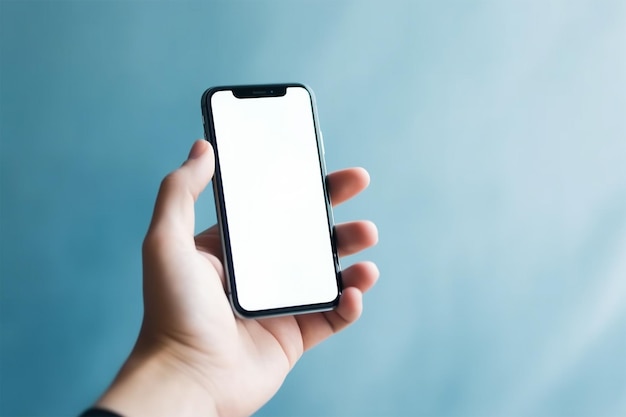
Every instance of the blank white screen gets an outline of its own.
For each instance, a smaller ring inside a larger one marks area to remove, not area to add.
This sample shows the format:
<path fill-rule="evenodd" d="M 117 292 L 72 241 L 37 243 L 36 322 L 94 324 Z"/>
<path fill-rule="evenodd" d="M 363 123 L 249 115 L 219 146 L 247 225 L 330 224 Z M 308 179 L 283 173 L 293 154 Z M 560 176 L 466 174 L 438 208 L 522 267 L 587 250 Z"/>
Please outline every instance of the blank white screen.
<path fill-rule="evenodd" d="M 216 142 L 222 179 L 224 202 L 227 216 L 236 289 L 239 303 L 245 310 L 252 311 L 330 302 L 336 298 L 338 290 L 324 194 L 322 173 L 320 167 L 311 101 L 308 91 L 301 87 L 288 87 L 285 95 L 280 97 L 237 98 L 229 91 L 217 91 L 211 98 Z"/>

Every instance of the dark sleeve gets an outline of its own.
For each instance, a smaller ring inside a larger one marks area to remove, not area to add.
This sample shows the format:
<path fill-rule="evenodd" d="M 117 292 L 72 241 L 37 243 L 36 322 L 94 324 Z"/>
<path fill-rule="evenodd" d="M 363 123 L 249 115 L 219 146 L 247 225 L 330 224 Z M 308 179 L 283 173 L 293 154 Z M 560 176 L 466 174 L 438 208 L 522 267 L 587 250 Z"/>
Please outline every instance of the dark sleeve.
<path fill-rule="evenodd" d="M 111 411 L 105 409 L 94 407 L 93 407 L 86 410 L 82 413 L 81 413 L 79 417 L 122 417 L 121 415 Z"/>

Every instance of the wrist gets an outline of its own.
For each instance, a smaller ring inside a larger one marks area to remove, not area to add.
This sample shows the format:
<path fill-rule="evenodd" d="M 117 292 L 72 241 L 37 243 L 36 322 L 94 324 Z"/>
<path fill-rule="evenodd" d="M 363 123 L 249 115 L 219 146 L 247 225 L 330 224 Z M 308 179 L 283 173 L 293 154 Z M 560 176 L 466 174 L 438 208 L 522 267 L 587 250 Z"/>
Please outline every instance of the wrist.
<path fill-rule="evenodd" d="M 161 416 L 218 416 L 216 405 L 210 390 L 200 382 L 193 370 L 166 349 L 144 349 L 136 347 L 129 357 L 111 385 L 95 405 L 119 413 L 124 417 Z"/>

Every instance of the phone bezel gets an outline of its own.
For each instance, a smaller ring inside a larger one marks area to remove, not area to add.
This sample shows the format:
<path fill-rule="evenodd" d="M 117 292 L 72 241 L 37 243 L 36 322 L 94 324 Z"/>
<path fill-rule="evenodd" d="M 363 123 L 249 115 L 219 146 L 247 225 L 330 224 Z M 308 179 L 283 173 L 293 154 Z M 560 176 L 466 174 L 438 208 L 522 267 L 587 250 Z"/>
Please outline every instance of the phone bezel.
<path fill-rule="evenodd" d="M 213 180 L 213 188 L 216 211 L 222 246 L 224 270 L 226 280 L 228 296 L 236 314 L 244 318 L 257 318 L 273 316 L 300 314 L 333 310 L 337 307 L 342 291 L 341 267 L 337 251 L 333 212 L 328 189 L 323 140 L 319 126 L 315 97 L 312 90 L 306 85 L 299 83 L 282 83 L 278 84 L 232 85 L 209 88 L 202 94 L 201 105 L 205 139 L 212 144 L 215 155 L 215 174 Z M 260 310 L 248 310 L 241 306 L 238 300 L 236 280 L 231 252 L 230 237 L 228 229 L 228 216 L 225 208 L 219 156 L 219 145 L 215 133 L 214 123 L 211 108 L 211 98 L 217 91 L 232 91 L 234 96 L 241 99 L 264 97 L 273 97 L 285 95 L 288 87 L 300 87 L 305 89 L 309 95 L 315 133 L 318 156 L 325 201 L 329 236 L 331 241 L 337 286 L 337 296 L 329 302 L 275 308 Z"/>

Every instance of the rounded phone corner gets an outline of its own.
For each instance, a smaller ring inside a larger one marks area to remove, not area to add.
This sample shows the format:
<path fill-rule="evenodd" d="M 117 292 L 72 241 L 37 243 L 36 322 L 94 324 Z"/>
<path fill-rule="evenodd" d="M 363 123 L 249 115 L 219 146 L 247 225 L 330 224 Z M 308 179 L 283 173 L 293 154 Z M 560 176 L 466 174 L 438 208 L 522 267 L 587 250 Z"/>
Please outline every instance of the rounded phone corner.
<path fill-rule="evenodd" d="M 251 311 L 247 310 L 240 305 L 236 298 L 234 298 L 230 293 L 230 298 L 232 309 L 236 316 L 243 319 L 252 319 L 256 318 L 256 315 Z"/>
<path fill-rule="evenodd" d="M 315 95 L 313 90 L 308 84 L 296 82 L 297 83 L 292 83 L 286 84 L 287 88 L 301 88 L 305 90 L 313 103 L 315 102 Z"/>
<path fill-rule="evenodd" d="M 204 91 L 201 97 L 201 105 L 203 109 L 206 108 L 206 107 L 209 102 L 210 98 L 215 92 L 219 91 L 224 88 L 222 87 L 210 87 Z"/>

